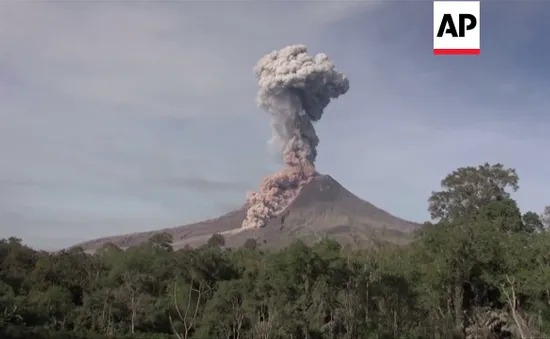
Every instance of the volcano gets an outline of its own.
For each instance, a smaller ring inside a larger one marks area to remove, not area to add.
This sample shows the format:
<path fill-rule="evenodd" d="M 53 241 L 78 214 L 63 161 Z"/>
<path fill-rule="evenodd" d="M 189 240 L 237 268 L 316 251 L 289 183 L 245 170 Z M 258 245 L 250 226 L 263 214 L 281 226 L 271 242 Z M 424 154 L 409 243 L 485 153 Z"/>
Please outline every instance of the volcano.
<path fill-rule="evenodd" d="M 172 234 L 174 248 L 178 249 L 187 245 L 195 247 L 205 244 L 215 232 L 224 236 L 227 247 L 235 247 L 243 245 L 247 239 L 254 239 L 263 247 L 277 248 L 286 246 L 296 238 L 310 244 L 327 237 L 335 239 L 343 245 L 347 244 L 357 247 L 367 246 L 374 241 L 380 241 L 398 244 L 408 243 L 412 233 L 422 225 L 398 218 L 357 197 L 328 175 L 318 175 L 310 182 L 304 186 L 294 201 L 277 217 L 271 220 L 265 227 L 254 229 L 244 229 L 240 227 L 246 215 L 246 206 L 213 219 L 187 225 L 153 231 L 102 238 L 77 244 L 88 251 L 94 251 L 109 242 L 123 248 L 145 242 L 154 234 L 164 232 Z"/>

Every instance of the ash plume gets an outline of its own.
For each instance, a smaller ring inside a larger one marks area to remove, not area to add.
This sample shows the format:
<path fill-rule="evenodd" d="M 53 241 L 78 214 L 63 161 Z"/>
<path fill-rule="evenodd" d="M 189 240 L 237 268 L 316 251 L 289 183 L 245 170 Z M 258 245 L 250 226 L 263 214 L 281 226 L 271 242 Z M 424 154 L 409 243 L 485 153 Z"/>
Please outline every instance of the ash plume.
<path fill-rule="evenodd" d="M 349 82 L 345 75 L 339 72 L 327 55 L 321 53 L 311 58 L 305 45 L 291 45 L 266 55 L 259 60 L 254 70 L 259 86 L 257 101 L 259 106 L 270 114 L 272 121 L 272 138 L 269 143 L 281 146 L 285 168 L 263 179 L 258 192 L 249 193 L 247 197 L 247 215 L 242 225 L 243 228 L 257 228 L 265 226 L 268 221 L 283 211 L 297 195 L 302 187 L 310 181 L 316 174 L 314 167 L 319 139 L 312 124 L 320 120 L 326 107 L 331 100 L 347 92 L 349 88 Z"/>

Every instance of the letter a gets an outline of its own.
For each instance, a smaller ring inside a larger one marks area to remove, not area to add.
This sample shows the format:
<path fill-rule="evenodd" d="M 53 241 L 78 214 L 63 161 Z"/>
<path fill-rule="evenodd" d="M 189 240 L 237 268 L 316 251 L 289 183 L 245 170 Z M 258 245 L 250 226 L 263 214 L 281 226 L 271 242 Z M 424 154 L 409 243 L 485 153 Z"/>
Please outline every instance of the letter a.
<path fill-rule="evenodd" d="M 458 33 L 454 24 L 451 14 L 444 14 L 443 17 L 442 21 L 437 34 L 437 37 L 442 37 L 443 35 L 444 34 L 449 33 L 454 37 L 458 37 Z M 448 23 L 449 27 L 449 28 L 446 29 Z"/>

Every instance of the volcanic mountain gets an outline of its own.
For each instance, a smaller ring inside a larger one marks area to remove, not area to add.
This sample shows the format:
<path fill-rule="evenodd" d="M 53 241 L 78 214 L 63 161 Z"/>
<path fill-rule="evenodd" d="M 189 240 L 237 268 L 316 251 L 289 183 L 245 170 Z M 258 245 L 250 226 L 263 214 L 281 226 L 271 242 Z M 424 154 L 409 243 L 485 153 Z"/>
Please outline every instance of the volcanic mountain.
<path fill-rule="evenodd" d="M 174 241 L 174 248 L 181 248 L 187 245 L 194 247 L 204 244 L 213 234 L 218 233 L 224 236 L 227 247 L 234 247 L 243 245 L 247 239 L 253 238 L 263 247 L 283 247 L 298 237 L 308 243 L 313 243 L 325 237 L 333 238 L 342 244 L 349 244 L 353 246 L 364 246 L 374 241 L 385 241 L 397 244 L 407 243 L 413 231 L 422 225 L 398 218 L 357 197 L 328 175 L 319 175 L 302 188 L 296 198 L 279 217 L 271 220 L 265 227 L 257 229 L 244 229 L 240 227 L 246 215 L 246 207 L 228 213 L 220 217 L 192 224 L 167 229 L 102 238 L 77 244 L 88 251 L 93 251 L 107 243 L 112 243 L 124 248 L 147 241 L 154 234 L 164 232 L 172 234 Z"/>

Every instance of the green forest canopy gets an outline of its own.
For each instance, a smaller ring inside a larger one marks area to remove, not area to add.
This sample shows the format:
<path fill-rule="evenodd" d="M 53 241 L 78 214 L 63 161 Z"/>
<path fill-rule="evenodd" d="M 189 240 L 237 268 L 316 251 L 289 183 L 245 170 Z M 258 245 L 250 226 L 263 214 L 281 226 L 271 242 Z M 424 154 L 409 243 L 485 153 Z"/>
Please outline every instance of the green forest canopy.
<path fill-rule="evenodd" d="M 155 235 L 148 242 L 124 251 L 110 243 L 91 256 L 78 247 L 53 253 L 32 250 L 16 238 L 0 240 L 0 338 L 225 338 L 229 339 L 414 338 L 527 338 L 550 336 L 550 207 L 540 215 L 533 212 L 522 213 L 509 193 L 520 188 L 517 173 L 501 164 L 459 168 L 441 181 L 441 191 L 433 192 L 428 202 L 433 221 L 425 223 L 412 244 L 402 247 L 382 243 L 363 249 L 344 248 L 327 238 L 310 248 L 298 240 L 283 250 L 263 250 L 252 238 L 240 249 L 223 249 L 223 236 L 217 234 L 202 248 L 173 251 L 171 235 L 164 233 Z"/>

